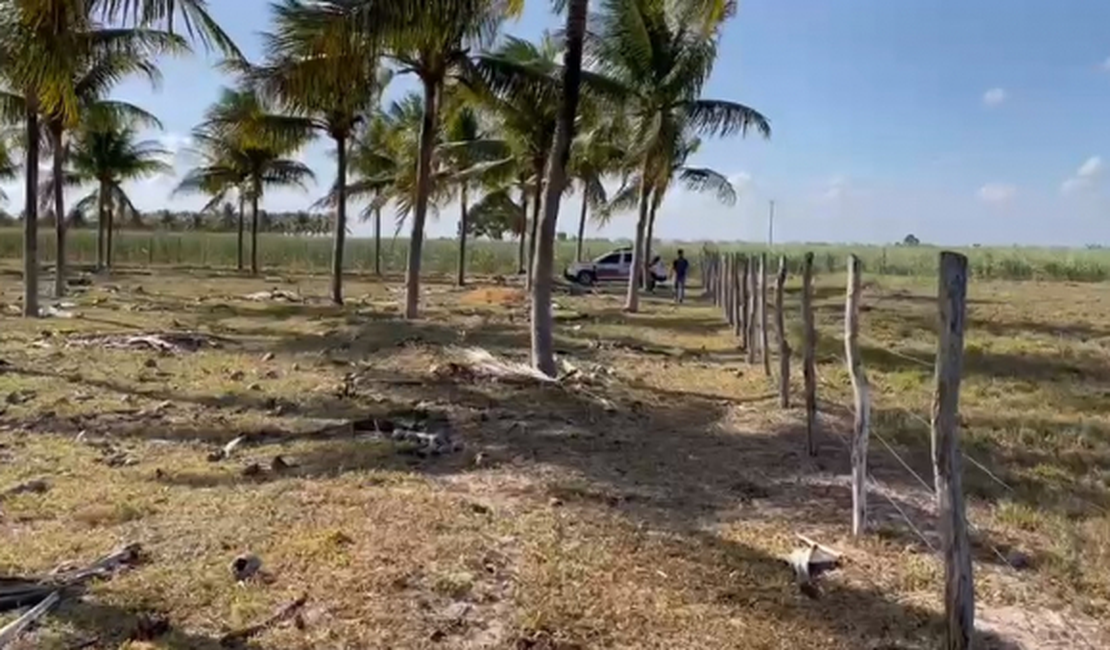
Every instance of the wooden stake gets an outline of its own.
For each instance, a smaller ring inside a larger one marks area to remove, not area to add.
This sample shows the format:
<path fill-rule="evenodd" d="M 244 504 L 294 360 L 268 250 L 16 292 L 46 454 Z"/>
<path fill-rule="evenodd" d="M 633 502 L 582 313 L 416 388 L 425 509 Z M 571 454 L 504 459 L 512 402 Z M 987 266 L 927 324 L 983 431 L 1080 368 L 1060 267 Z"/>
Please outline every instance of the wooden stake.
<path fill-rule="evenodd" d="M 733 275 L 734 261 L 735 257 L 733 253 L 727 253 L 724 259 L 724 278 L 723 276 L 725 291 L 723 306 L 722 304 L 724 320 L 728 323 L 730 327 L 733 325 L 733 304 L 735 297 L 735 286 L 732 281 Z"/>
<path fill-rule="evenodd" d="M 767 257 L 766 253 L 761 253 L 759 263 L 759 296 L 758 300 L 760 337 L 760 352 L 766 376 L 771 377 L 771 368 L 770 364 L 767 304 L 767 295 L 768 291 L 767 282 Z"/>
<path fill-rule="evenodd" d="M 748 287 L 748 303 L 745 307 L 748 313 L 747 322 L 748 326 L 747 339 L 748 343 L 746 359 L 749 364 L 754 364 L 758 347 L 758 341 L 756 335 L 757 312 L 756 311 L 758 288 L 756 281 L 757 265 L 757 260 L 753 258 L 749 260 L 748 273 L 747 277 L 745 281 Z"/>
<path fill-rule="evenodd" d="M 932 445 L 939 518 L 946 569 L 945 576 L 945 596 L 947 627 L 945 649 L 950 650 L 966 650 L 971 647 L 974 628 L 974 599 L 973 576 L 961 479 L 961 454 L 958 442 L 958 419 L 959 393 L 962 371 L 967 282 L 967 257 L 953 252 L 942 252 L 940 256 L 938 301 L 939 311 L 939 332 L 935 371 L 936 384 L 932 418 Z"/>
<path fill-rule="evenodd" d="M 779 365 L 779 387 L 781 407 L 785 409 L 790 407 L 790 348 L 785 329 L 785 319 L 783 307 L 784 297 L 784 289 L 787 273 L 787 261 L 785 256 L 780 256 L 775 288 L 775 324 L 778 337 Z"/>
<path fill-rule="evenodd" d="M 736 280 L 739 292 L 738 302 L 736 308 L 737 313 L 736 334 L 740 337 L 741 343 L 741 348 L 747 350 L 749 345 L 748 336 L 748 323 L 749 319 L 748 312 L 749 293 L 748 288 L 748 276 L 749 260 L 747 256 L 741 256 L 736 273 Z"/>
<path fill-rule="evenodd" d="M 866 528 L 866 507 L 867 457 L 870 416 L 870 404 L 869 387 L 860 356 L 858 341 L 859 325 L 859 302 L 861 290 L 860 277 L 860 259 L 850 254 L 848 264 L 848 283 L 845 312 L 845 344 L 846 360 L 851 379 L 854 396 L 854 422 L 851 454 L 852 464 L 852 535 L 861 536 Z"/>
<path fill-rule="evenodd" d="M 805 391 L 806 435 L 807 455 L 816 456 L 816 448 L 815 437 L 817 424 L 815 351 L 816 343 L 816 332 L 814 320 L 812 303 L 813 297 L 812 276 L 813 266 L 813 252 L 807 252 L 804 257 L 803 270 L 802 315 L 804 327 L 803 371 Z"/>

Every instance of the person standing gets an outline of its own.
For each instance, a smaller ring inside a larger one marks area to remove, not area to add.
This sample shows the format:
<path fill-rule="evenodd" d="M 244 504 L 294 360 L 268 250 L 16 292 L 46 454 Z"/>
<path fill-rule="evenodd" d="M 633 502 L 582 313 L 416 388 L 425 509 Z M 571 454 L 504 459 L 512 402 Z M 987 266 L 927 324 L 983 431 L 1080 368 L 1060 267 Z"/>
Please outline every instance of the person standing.
<path fill-rule="evenodd" d="M 689 264 L 688 260 L 684 256 L 684 251 L 680 248 L 677 252 L 677 257 L 673 263 L 674 285 L 676 303 L 682 303 L 684 300 L 687 275 Z"/>

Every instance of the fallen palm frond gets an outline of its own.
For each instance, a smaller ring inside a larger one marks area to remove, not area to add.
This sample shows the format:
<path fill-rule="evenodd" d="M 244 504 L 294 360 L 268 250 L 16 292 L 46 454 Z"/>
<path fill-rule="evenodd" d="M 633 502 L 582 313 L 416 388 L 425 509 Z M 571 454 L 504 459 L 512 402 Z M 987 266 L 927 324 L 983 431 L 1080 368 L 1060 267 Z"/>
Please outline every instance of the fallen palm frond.
<path fill-rule="evenodd" d="M 90 579 L 110 577 L 120 570 L 136 564 L 141 557 L 141 547 L 134 543 L 123 546 L 83 568 L 61 571 L 45 576 L 21 578 L 17 577 L 0 577 L 0 612 L 34 605 L 31 609 L 0 630 L 0 648 L 6 647 L 34 623 L 48 613 L 60 600 L 67 591 L 81 587 Z"/>
<path fill-rule="evenodd" d="M 203 348 L 219 348 L 230 342 L 224 338 L 196 332 L 153 332 L 134 334 L 106 334 L 76 335 L 67 340 L 67 347 L 82 347 L 95 346 L 114 349 L 152 350 L 162 352 L 195 352 Z"/>

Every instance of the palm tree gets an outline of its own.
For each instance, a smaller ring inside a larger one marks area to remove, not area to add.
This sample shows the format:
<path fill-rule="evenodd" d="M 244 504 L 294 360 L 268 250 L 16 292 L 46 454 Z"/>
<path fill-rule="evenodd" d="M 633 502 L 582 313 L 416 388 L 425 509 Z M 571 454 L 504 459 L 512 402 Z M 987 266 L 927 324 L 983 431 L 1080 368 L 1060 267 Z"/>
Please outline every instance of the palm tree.
<path fill-rule="evenodd" d="M 456 172 L 456 181 L 459 190 L 460 212 L 458 260 L 456 284 L 461 287 L 465 285 L 466 255 L 466 246 L 470 225 L 468 217 L 469 192 L 476 181 L 468 172 L 481 161 L 475 154 L 475 144 L 483 141 L 485 137 L 477 111 L 462 98 L 460 104 L 449 114 L 444 136 L 447 141 L 443 146 L 450 168 Z"/>
<path fill-rule="evenodd" d="M 606 12 L 599 14 L 599 32 L 588 40 L 588 53 L 598 71 L 624 86 L 625 101 L 633 132 L 632 156 L 645 182 L 641 183 L 633 259 L 625 310 L 638 311 L 640 282 L 642 276 L 645 232 L 651 207 L 652 189 L 663 185 L 670 171 L 673 154 L 683 137 L 691 133 L 711 136 L 744 133 L 752 127 L 765 137 L 770 137 L 770 127 L 766 118 L 755 110 L 734 102 L 700 98 L 701 90 L 710 75 L 716 58 L 720 27 L 733 12 L 735 3 L 716 5 L 710 0 L 683 5 L 652 0 L 608 0 Z"/>
<path fill-rule="evenodd" d="M 554 377 L 557 371 L 554 356 L 553 317 L 551 298 L 555 231 L 574 131 L 582 77 L 583 42 L 585 34 L 588 4 L 588 0 L 571 0 L 567 8 L 566 41 L 562 79 L 562 102 L 556 129 L 555 139 L 547 169 L 545 201 L 543 219 L 533 273 L 535 280 L 532 293 L 531 327 L 532 361 L 536 368 L 549 376 Z"/>
<path fill-rule="evenodd" d="M 89 41 L 87 57 L 77 63 L 77 76 L 73 79 L 74 94 L 82 112 L 80 119 L 85 119 L 89 111 L 100 113 L 112 113 L 150 123 L 157 122 L 150 114 L 129 103 L 104 99 L 107 92 L 127 75 L 138 74 L 145 76 L 155 88 L 159 85 L 160 75 L 152 60 L 160 54 L 189 51 L 184 38 L 165 32 L 147 29 L 99 29 L 94 26 L 86 35 Z M 63 170 L 67 153 L 66 133 L 78 125 L 75 120 L 66 116 L 60 107 L 49 115 L 44 116 L 46 139 L 52 154 L 53 162 L 51 178 L 53 210 L 55 215 L 65 215 Z M 67 218 L 55 218 L 56 248 L 55 296 L 62 297 L 66 292 L 65 271 Z M 98 257 L 98 269 L 102 267 L 103 258 Z"/>
<path fill-rule="evenodd" d="M 388 110 L 376 113 L 354 139 L 351 154 L 351 172 L 355 179 L 346 185 L 347 198 L 368 200 L 368 204 L 360 215 L 363 220 L 373 218 L 375 222 L 376 260 L 380 260 L 380 228 L 381 210 L 391 202 L 394 206 L 398 233 L 413 212 L 418 182 L 417 165 L 420 153 L 420 125 L 423 119 L 422 99 L 415 93 L 408 93 L 399 100 L 392 102 Z M 428 206 L 437 214 L 440 206 L 451 198 L 453 175 L 443 166 L 444 152 L 442 127 L 433 137 L 433 155 L 429 172 L 430 180 Z M 334 187 L 330 193 L 317 203 L 315 207 L 330 207 L 336 205 L 338 193 Z"/>
<path fill-rule="evenodd" d="M 472 46 L 480 47 L 491 42 L 504 18 L 518 15 L 524 7 L 521 0 L 353 0 L 326 0 L 313 6 L 318 21 L 333 17 L 350 21 L 357 31 L 381 46 L 385 55 L 396 62 L 402 70 L 416 74 L 423 88 L 422 113 L 412 223 L 406 278 L 405 318 L 416 318 L 419 313 L 419 276 L 425 224 L 433 185 L 433 156 L 439 132 L 440 105 L 446 81 L 471 67 L 469 52 Z"/>
<path fill-rule="evenodd" d="M 6 88 L 0 100 L 0 113 L 23 122 L 26 163 L 24 226 L 24 316 L 38 317 L 37 187 L 42 118 L 73 124 L 79 118 L 82 102 L 75 83 L 83 62 L 88 61 L 97 43 L 112 39 L 128 28 L 155 29 L 163 27 L 172 34 L 175 23 L 208 46 L 216 46 L 230 56 L 237 56 L 239 51 L 208 15 L 205 0 L 14 0 L 0 0 L 0 68 Z M 111 29 L 97 30 L 96 25 L 111 24 Z"/>
<path fill-rule="evenodd" d="M 719 201 L 726 205 L 734 205 L 737 199 L 735 188 L 724 174 L 707 167 L 692 167 L 686 165 L 686 160 L 700 148 L 701 139 L 687 134 L 677 141 L 671 157 L 652 186 L 648 188 L 649 207 L 644 246 L 644 259 L 651 260 L 653 233 L 657 212 L 672 183 L 677 180 L 690 192 L 713 192 Z M 621 211 L 636 208 L 643 192 L 641 177 L 637 175 L 627 180 L 611 201 L 605 208 L 606 212 Z"/>
<path fill-rule="evenodd" d="M 582 261 L 584 233 L 590 207 L 594 208 L 597 223 L 604 223 L 608 218 L 607 204 L 609 199 L 603 181 L 606 176 L 621 170 L 626 160 L 621 121 L 611 119 L 598 123 L 595 116 L 593 125 L 587 120 L 581 120 L 588 125 L 572 142 L 567 174 L 576 182 L 581 193 L 581 203 L 576 242 L 575 261 Z"/>
<path fill-rule="evenodd" d="M 518 160 L 504 162 L 519 169 L 519 174 L 530 180 L 533 191 L 528 250 L 526 283 L 531 287 L 545 169 L 554 139 L 559 113 L 559 49 L 553 38 L 545 34 L 539 44 L 511 37 L 491 53 L 477 57 L 476 68 L 480 80 L 470 80 L 480 102 L 496 117 L 499 127 L 516 153 Z"/>
<path fill-rule="evenodd" d="M 349 145 L 356 128 L 376 103 L 384 86 L 388 84 L 390 72 L 380 68 L 372 42 L 353 34 L 349 24 L 341 21 L 320 22 L 312 19 L 308 0 L 283 0 L 280 4 L 273 5 L 275 33 L 263 33 L 265 60 L 261 66 L 247 67 L 246 72 L 262 94 L 290 113 L 272 120 L 274 128 L 325 134 L 335 142 L 337 159 L 336 204 L 332 274 L 332 300 L 342 305 L 342 276 L 344 244 L 347 227 L 347 200 L 346 193 Z"/>
<path fill-rule="evenodd" d="M 115 106 L 93 105 L 67 145 L 66 164 L 63 179 L 66 186 L 96 185 L 95 189 L 75 204 L 74 211 L 84 213 L 96 210 L 98 226 L 97 263 L 104 261 L 109 268 L 112 263 L 112 235 L 116 215 L 128 210 L 134 223 L 140 214 L 123 188 L 123 183 L 159 175 L 172 173 L 172 166 L 166 161 L 171 154 L 155 140 L 137 141 L 138 127 L 145 124 L 147 120 L 136 117 L 127 120 L 114 110 Z M 52 181 L 43 187 L 45 197 L 55 196 L 62 189 L 57 181 Z"/>
<path fill-rule="evenodd" d="M 315 179 L 313 172 L 304 163 L 284 157 L 302 147 L 308 135 L 300 131 L 273 128 L 274 114 L 254 89 L 245 87 L 236 89 L 224 88 L 218 101 L 207 110 L 203 123 L 194 130 L 191 137 L 198 145 L 195 152 L 203 163 L 189 171 L 174 192 L 201 192 L 211 194 L 219 188 L 242 187 L 243 196 L 251 202 L 251 247 L 250 266 L 252 275 L 258 275 L 258 260 L 259 204 L 266 187 L 294 186 L 305 189 L 305 181 Z"/>
<path fill-rule="evenodd" d="M 15 180 L 19 168 L 17 163 L 12 158 L 11 151 L 7 143 L 2 139 L 0 139 L 0 181 Z M 7 201 L 8 196 L 0 189 L 0 201 Z"/>

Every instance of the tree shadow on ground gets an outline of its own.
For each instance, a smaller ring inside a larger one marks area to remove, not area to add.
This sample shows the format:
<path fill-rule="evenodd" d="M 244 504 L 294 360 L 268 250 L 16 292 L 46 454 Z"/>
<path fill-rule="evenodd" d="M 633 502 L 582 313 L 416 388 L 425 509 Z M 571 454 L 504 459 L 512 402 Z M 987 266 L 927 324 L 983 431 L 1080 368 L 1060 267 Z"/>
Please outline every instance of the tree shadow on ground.
<path fill-rule="evenodd" d="M 51 613 L 52 617 L 68 624 L 77 631 L 75 643 L 65 647 L 115 647 L 122 643 L 150 641 L 167 650 L 226 650 L 229 646 L 241 650 L 262 650 L 262 646 L 250 641 L 231 646 L 221 645 L 221 637 L 191 632 L 172 626 L 171 619 L 158 613 L 97 602 L 88 597 L 76 599 L 67 599 Z M 93 642 L 92 646 L 80 645 L 86 642 Z"/>
<path fill-rule="evenodd" d="M 769 611 L 784 624 L 827 631 L 852 647 L 920 647 L 937 639 L 944 625 L 942 617 L 919 607 L 890 600 L 881 591 L 832 581 L 824 599 L 813 603 L 799 598 L 786 564 L 765 551 L 707 531 L 723 523 L 790 518 L 796 525 L 843 529 L 849 512 L 848 453 L 829 433 L 823 436 L 818 461 L 805 457 L 804 431 L 793 423 L 764 431 L 765 425 L 730 424 L 736 405 L 687 393 L 667 400 L 656 392 L 614 382 L 596 386 L 499 385 L 475 381 L 434 380 L 420 370 L 405 376 L 367 368 L 349 395 L 297 401 L 295 415 L 300 418 L 365 417 L 376 409 L 412 408 L 417 401 L 446 411 L 469 452 L 482 452 L 494 464 L 552 465 L 569 471 L 542 487 L 572 508 L 602 508 L 645 528 L 666 531 L 677 538 L 674 551 L 692 558 L 691 573 L 702 587 L 694 593 L 701 601 L 727 606 L 739 617 L 752 610 Z M 295 459 L 302 477 L 371 469 L 404 469 L 435 475 L 464 473 L 472 470 L 471 455 L 453 454 L 399 461 L 388 446 L 340 438 L 315 445 Z M 386 340 L 404 340 L 416 330 L 432 347 L 450 344 L 456 331 L 437 323 L 401 324 L 390 319 L 358 325 L 369 342 L 365 350 L 353 344 L 344 353 L 365 356 Z M 264 395 L 175 396 L 171 390 L 142 391 L 150 399 L 182 400 L 213 408 L 276 410 Z M 200 428 L 197 423 L 169 422 L 156 428 L 141 420 L 133 429 L 113 429 L 114 435 L 187 440 Z M 276 341 L 276 349 L 302 353 L 335 343 L 317 335 Z M 303 432 L 278 429 L 258 442 L 280 452 L 284 443 L 305 442 Z M 888 495 L 917 524 L 930 518 L 922 503 L 903 499 L 901 492 Z M 506 325 L 505 332 L 486 332 L 509 351 L 520 352 L 519 335 Z M 874 473 L 889 482 L 903 487 L 910 479 L 876 461 Z M 895 526 L 898 519 L 881 504 L 873 509 L 876 524 Z M 206 441 L 226 441 L 237 433 L 212 425 Z M 983 635 L 979 647 L 1007 648 L 1004 641 Z M 99 381 L 98 388 L 135 393 L 135 388 Z M 268 480 L 236 474 L 217 483 Z M 174 484 L 210 488 L 202 481 Z M 374 384 L 374 399 L 364 387 Z"/>

